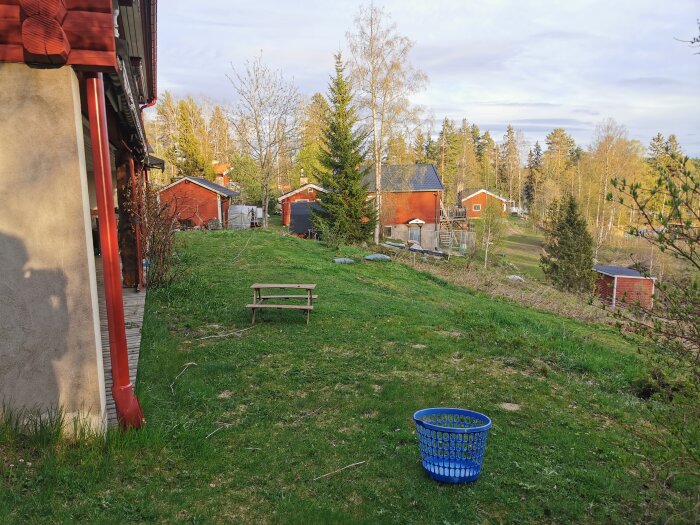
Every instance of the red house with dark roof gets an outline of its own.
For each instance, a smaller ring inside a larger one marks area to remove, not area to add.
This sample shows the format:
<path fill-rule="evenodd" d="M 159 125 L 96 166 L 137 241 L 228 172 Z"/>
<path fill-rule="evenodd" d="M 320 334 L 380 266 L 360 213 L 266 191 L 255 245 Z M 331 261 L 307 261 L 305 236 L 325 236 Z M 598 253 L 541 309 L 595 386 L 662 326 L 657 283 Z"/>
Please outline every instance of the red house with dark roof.
<path fill-rule="evenodd" d="M 431 164 L 410 164 L 406 165 L 382 165 L 382 201 L 381 205 L 382 213 L 380 220 L 384 237 L 419 243 L 424 248 L 437 248 L 439 239 L 440 213 L 441 200 L 444 187 L 435 166 Z M 374 171 L 370 171 L 364 181 L 372 198 L 376 191 Z"/>
<path fill-rule="evenodd" d="M 310 183 L 307 183 L 294 190 L 291 191 L 284 194 L 278 198 L 278 202 L 280 202 L 282 210 L 282 226 L 290 226 L 291 222 L 291 217 L 292 203 L 297 202 L 314 202 L 319 199 L 321 193 L 327 193 L 327 190 L 318 185 Z"/>
<path fill-rule="evenodd" d="M 200 177 L 182 177 L 159 191 L 161 202 L 169 203 L 176 208 L 178 219 L 183 226 L 200 228 L 207 227 L 211 221 L 216 221 L 220 226 L 225 228 L 228 223 L 228 213 L 232 198 L 240 194 L 235 191 Z"/>
<path fill-rule="evenodd" d="M 598 275 L 595 285 L 598 296 L 613 307 L 632 305 L 637 303 L 646 309 L 652 308 L 655 283 L 656 278 L 644 275 L 636 270 L 619 266 L 595 265 L 594 270 Z"/>

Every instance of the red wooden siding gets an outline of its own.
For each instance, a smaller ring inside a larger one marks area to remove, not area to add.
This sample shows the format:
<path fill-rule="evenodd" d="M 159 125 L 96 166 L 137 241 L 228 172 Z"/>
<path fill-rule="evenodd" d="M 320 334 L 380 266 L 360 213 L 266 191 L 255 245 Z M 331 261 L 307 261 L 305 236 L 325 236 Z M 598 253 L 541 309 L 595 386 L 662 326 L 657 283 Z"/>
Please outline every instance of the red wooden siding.
<path fill-rule="evenodd" d="M 60 65 L 89 66 L 111 70 L 116 70 L 116 47 L 114 35 L 114 19 L 112 9 L 112 0 L 0 0 L 0 61 L 36 63 L 50 65 Z"/>
<path fill-rule="evenodd" d="M 614 287 L 614 278 L 608 275 L 598 274 L 595 284 L 597 293 L 600 298 L 607 303 L 611 304 Z"/>
<path fill-rule="evenodd" d="M 504 214 L 506 211 L 506 203 L 484 192 L 482 192 L 462 201 L 462 204 L 466 211 L 467 217 L 472 218 L 479 218 L 487 204 L 494 205 L 499 205 L 502 207 Z M 482 209 L 475 211 L 473 208 L 474 203 L 480 205 Z"/>
<path fill-rule="evenodd" d="M 653 304 L 654 280 L 651 278 L 637 278 L 621 276 L 617 276 L 617 284 L 615 287 L 615 278 L 609 275 L 599 274 L 595 282 L 597 295 L 604 301 L 609 304 L 613 304 L 613 293 L 615 293 L 615 306 L 617 307 L 639 303 L 643 308 L 651 308 Z"/>
<path fill-rule="evenodd" d="M 286 198 L 281 201 L 282 213 L 282 225 L 289 226 L 291 219 L 291 203 L 298 201 L 304 201 L 315 202 L 319 197 L 319 192 L 313 188 L 308 188 Z"/>
<path fill-rule="evenodd" d="M 645 308 L 651 308 L 654 282 L 651 278 L 633 278 L 617 276 L 616 302 L 617 306 L 634 304 L 638 302 Z"/>
<path fill-rule="evenodd" d="M 439 205 L 440 199 L 439 192 L 434 192 L 427 191 L 423 192 L 394 192 L 382 194 L 382 222 L 384 225 L 399 224 L 405 224 L 411 220 L 417 218 L 429 224 L 435 224 L 439 217 Z"/>
<path fill-rule="evenodd" d="M 160 191 L 161 202 L 170 203 L 178 207 L 178 219 L 191 221 L 194 226 L 206 226 L 207 222 L 212 219 L 219 220 L 218 203 L 219 195 L 215 192 L 207 189 L 195 183 L 186 180 Z M 225 227 L 227 223 L 229 198 L 221 196 L 222 202 L 222 222 Z"/>

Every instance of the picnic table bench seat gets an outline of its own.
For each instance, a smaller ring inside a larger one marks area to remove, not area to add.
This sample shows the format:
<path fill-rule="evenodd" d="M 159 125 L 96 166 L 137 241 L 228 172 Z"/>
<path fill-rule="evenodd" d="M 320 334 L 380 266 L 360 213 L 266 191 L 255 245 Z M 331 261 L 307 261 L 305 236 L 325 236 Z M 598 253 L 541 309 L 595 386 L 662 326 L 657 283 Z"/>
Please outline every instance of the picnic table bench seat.
<path fill-rule="evenodd" d="M 315 284 L 286 284 L 264 283 L 256 283 L 250 286 L 253 291 L 253 302 L 245 306 L 253 310 L 252 323 L 255 324 L 256 314 L 258 309 L 272 309 L 301 310 L 307 312 L 307 324 L 309 323 L 310 313 L 313 309 L 313 300 L 319 297 L 312 293 L 316 286 Z M 272 290 L 304 290 L 307 294 L 276 294 L 262 295 L 263 290 L 267 291 Z M 281 299 L 297 299 L 306 300 L 306 304 L 288 304 L 272 303 L 268 301 Z"/>

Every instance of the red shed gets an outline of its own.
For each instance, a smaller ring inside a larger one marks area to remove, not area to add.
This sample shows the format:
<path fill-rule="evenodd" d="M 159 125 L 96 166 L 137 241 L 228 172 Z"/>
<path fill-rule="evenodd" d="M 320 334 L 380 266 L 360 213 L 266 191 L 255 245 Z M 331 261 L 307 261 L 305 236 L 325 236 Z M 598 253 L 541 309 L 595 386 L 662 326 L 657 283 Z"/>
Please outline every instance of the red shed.
<path fill-rule="evenodd" d="M 217 220 L 224 228 L 228 222 L 228 210 L 231 203 L 231 198 L 237 196 L 238 192 L 232 190 L 203 178 L 195 177 L 184 177 L 160 190 L 160 198 L 162 202 L 169 202 L 176 206 L 178 211 L 178 219 L 185 224 L 196 227 L 205 227 L 210 220 Z"/>
<path fill-rule="evenodd" d="M 460 199 L 461 205 L 465 208 L 467 218 L 479 218 L 484 209 L 488 203 L 492 203 L 501 206 L 504 214 L 507 212 L 507 206 L 509 201 L 505 198 L 495 194 L 485 189 L 478 190 L 468 190 L 462 193 L 462 195 L 467 195 Z"/>
<path fill-rule="evenodd" d="M 610 303 L 612 307 L 621 306 L 638 303 L 644 308 L 649 309 L 653 306 L 653 297 L 656 278 L 645 276 L 638 271 L 633 269 L 617 266 L 595 265 L 594 270 L 599 274 L 596 283 L 596 290 L 601 299 Z"/>
<path fill-rule="evenodd" d="M 315 202 L 319 197 L 319 193 L 327 193 L 327 190 L 315 184 L 308 183 L 279 197 L 277 201 L 281 203 L 282 211 L 282 226 L 289 226 L 291 221 L 291 204 L 294 202 Z"/>

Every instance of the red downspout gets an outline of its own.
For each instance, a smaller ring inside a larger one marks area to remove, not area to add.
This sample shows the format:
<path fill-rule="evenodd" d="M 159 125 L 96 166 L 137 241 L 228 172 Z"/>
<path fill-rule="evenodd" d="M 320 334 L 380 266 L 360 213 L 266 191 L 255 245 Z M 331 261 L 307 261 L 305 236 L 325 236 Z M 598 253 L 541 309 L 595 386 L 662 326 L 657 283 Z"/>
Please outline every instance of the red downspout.
<path fill-rule="evenodd" d="M 130 382 L 121 280 L 120 262 L 114 204 L 112 178 L 106 114 L 103 77 L 101 72 L 89 76 L 86 81 L 87 100 L 94 170 L 95 188 L 97 201 L 103 268 L 113 382 L 112 391 L 118 418 L 122 428 L 140 428 L 144 422 L 144 417 L 137 398 L 133 392 L 133 386 Z"/>

